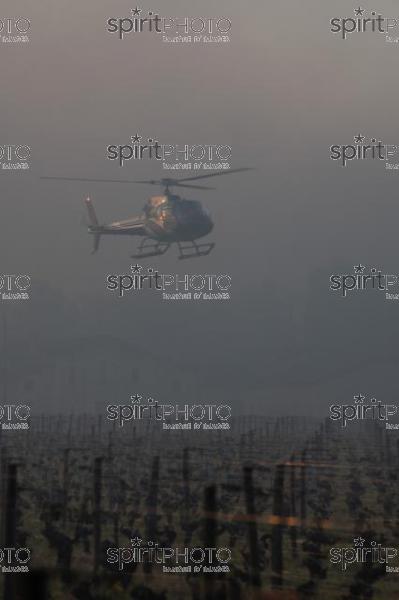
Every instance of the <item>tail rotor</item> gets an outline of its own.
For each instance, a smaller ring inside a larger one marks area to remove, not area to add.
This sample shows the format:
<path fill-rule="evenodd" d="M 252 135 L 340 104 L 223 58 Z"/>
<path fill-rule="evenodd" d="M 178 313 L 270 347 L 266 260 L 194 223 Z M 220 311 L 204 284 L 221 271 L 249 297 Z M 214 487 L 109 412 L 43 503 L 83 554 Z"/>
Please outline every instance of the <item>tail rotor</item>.
<path fill-rule="evenodd" d="M 93 205 L 91 200 L 88 196 L 85 200 L 85 202 L 88 214 L 89 221 L 88 226 L 88 231 L 94 235 L 92 254 L 98 251 L 101 235 L 101 228 Z"/>

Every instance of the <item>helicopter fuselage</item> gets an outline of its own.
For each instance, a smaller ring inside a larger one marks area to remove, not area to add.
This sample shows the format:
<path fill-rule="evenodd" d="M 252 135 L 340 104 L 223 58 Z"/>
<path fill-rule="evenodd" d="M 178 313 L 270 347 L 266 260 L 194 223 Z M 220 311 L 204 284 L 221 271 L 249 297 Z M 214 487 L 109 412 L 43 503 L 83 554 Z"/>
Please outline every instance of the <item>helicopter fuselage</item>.
<path fill-rule="evenodd" d="M 154 196 L 150 198 L 144 208 L 144 226 L 147 232 L 148 237 L 168 242 L 196 240 L 207 235 L 213 230 L 213 223 L 209 214 L 198 201 L 182 199 L 179 196 L 168 194 L 160 196 Z"/>

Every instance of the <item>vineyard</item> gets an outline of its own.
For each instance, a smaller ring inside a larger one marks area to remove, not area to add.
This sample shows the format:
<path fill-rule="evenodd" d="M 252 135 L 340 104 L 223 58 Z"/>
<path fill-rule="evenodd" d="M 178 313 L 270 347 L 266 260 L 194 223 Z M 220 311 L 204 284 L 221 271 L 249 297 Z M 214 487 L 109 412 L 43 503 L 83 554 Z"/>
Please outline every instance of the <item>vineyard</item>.
<path fill-rule="evenodd" d="M 358 536 L 392 547 L 399 543 L 398 483 L 396 467 L 399 452 L 394 433 L 368 423 L 354 434 L 325 422 L 301 418 L 244 417 L 232 423 L 230 432 L 161 431 L 148 422 L 119 430 L 98 416 L 83 415 L 79 417 L 44 416 L 31 421 L 29 431 L 2 432 L 1 462 L 2 482 L 2 546 L 30 548 L 29 573 L 3 575 L 0 597 L 12 600 L 23 598 L 128 600 L 229 599 L 299 600 L 310 598 L 377 600 L 395 596 L 397 573 L 387 573 L 384 564 L 368 561 L 349 565 L 345 571 L 329 560 L 331 547 L 350 547 Z M 107 561 L 108 548 L 132 548 L 132 538 L 167 548 L 199 547 L 228 549 L 231 555 L 227 571 L 205 572 L 166 572 L 157 562 L 130 562 L 123 566 Z"/>

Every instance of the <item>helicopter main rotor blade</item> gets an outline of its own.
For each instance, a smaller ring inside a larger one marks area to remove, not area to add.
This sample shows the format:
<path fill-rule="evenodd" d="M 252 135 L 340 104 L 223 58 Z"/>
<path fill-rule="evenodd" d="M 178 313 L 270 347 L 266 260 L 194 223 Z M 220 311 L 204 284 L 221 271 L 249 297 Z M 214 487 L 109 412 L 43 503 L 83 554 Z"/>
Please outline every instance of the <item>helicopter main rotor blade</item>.
<path fill-rule="evenodd" d="M 196 189 L 211 190 L 216 189 L 208 186 L 185 185 L 179 183 L 179 180 L 170 179 L 156 180 L 123 180 L 107 179 L 87 178 L 61 177 L 43 176 L 39 179 L 52 180 L 56 180 L 88 182 L 115 183 L 142 184 L 163 185 L 167 185 L 179 187 L 187 187 Z"/>
<path fill-rule="evenodd" d="M 129 180 L 106 179 L 88 178 L 63 177 L 46 176 L 41 176 L 40 179 L 51 180 L 77 181 L 87 182 L 116 183 L 156 183 L 151 181 Z"/>
<path fill-rule="evenodd" d="M 196 189 L 205 190 L 213 190 L 217 188 L 206 186 L 196 185 L 186 184 L 182 184 L 178 182 L 180 181 L 177 181 L 171 185 L 173 185 L 173 187 L 180 187 Z"/>
<path fill-rule="evenodd" d="M 209 174 L 196 176 L 192 177 L 182 178 L 175 181 L 181 182 L 188 181 L 189 181 L 207 178 L 225 175 L 251 170 L 253 169 L 251 168 L 236 168 L 238 169 L 227 170 Z"/>
<path fill-rule="evenodd" d="M 41 176 L 40 179 L 49 180 L 59 180 L 68 181 L 89 182 L 112 183 L 135 184 L 144 184 L 159 185 L 169 187 L 177 186 L 178 187 L 189 187 L 196 189 L 211 190 L 216 188 L 204 186 L 185 185 L 184 182 L 197 180 L 219 176 L 226 175 L 252 170 L 251 168 L 239 168 L 234 170 L 223 171 L 190 177 L 176 179 L 172 178 L 163 178 L 156 180 L 129 180 L 93 178 L 54 176 Z"/>
<path fill-rule="evenodd" d="M 181 179 L 165 178 L 158 180 L 147 180 L 135 181 L 131 183 L 136 183 L 156 185 L 170 187 L 188 187 L 196 189 L 211 190 L 215 189 L 215 188 L 207 186 L 188 185 L 180 183 Z"/>

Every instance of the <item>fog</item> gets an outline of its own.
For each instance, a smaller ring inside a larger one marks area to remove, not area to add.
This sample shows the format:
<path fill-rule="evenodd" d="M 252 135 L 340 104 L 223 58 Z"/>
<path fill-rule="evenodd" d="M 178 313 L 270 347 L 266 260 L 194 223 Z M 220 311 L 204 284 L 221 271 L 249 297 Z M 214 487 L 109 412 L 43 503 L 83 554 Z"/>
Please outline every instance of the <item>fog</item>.
<path fill-rule="evenodd" d="M 0 144 L 27 144 L 32 150 L 30 170 L 0 173 L 1 204 L 0 269 L 3 273 L 27 273 L 32 279 L 29 302 L 1 302 L 6 332 L 2 342 L 4 388 L 10 400 L 25 393 L 38 410 L 83 411 L 101 407 L 111 395 L 156 394 L 163 400 L 229 402 L 237 413 L 326 415 L 331 401 L 346 403 L 358 391 L 385 399 L 399 391 L 394 375 L 397 358 L 397 306 L 378 292 L 355 293 L 344 299 L 329 289 L 331 273 L 351 273 L 359 263 L 397 274 L 397 171 L 386 171 L 382 161 L 354 161 L 344 168 L 330 158 L 330 146 L 350 144 L 357 133 L 395 145 L 399 138 L 395 120 L 399 84 L 395 75 L 399 48 L 376 35 L 353 35 L 344 40 L 330 32 L 330 18 L 352 16 L 352 8 L 341 0 L 329 5 L 314 1 L 265 3 L 255 0 L 250 6 L 205 0 L 195 10 L 183 2 L 145 4 L 144 10 L 184 16 L 224 16 L 232 19 L 231 42 L 223 44 L 166 44 L 154 35 L 132 34 L 121 41 L 106 31 L 107 18 L 128 16 L 132 7 L 126 3 L 44 2 L 37 6 L 27 1 L 24 16 L 32 21 L 29 44 L 3 44 L 0 60 L 3 77 Z M 217 243 L 210 256 L 179 262 L 175 247 L 163 256 L 141 260 L 140 264 L 171 274 L 227 274 L 232 277 L 231 300 L 203 302 L 163 301 L 147 291 L 118 298 L 106 289 L 106 275 L 128 273 L 137 243 L 135 238 L 103 238 L 98 254 L 90 255 L 92 242 L 85 229 L 83 199 L 90 194 L 102 223 L 139 214 L 147 198 L 160 190 L 153 186 L 52 181 L 40 180 L 40 176 L 146 179 L 166 176 L 161 164 L 149 160 L 131 161 L 121 168 L 105 157 L 108 144 L 126 144 L 135 133 L 169 144 L 226 144 L 232 146 L 232 168 L 252 166 L 253 170 L 212 180 L 215 191 L 184 190 L 184 197 L 200 200 L 211 212 L 215 226 L 208 240 Z M 384 1 L 377 7 L 381 13 L 396 16 L 395 3 Z M 7 2 L 2 13 L 14 15 L 13 3 Z M 56 383 L 49 388 L 49 372 Z M 376 7 L 365 1 L 366 11 Z"/>

